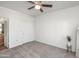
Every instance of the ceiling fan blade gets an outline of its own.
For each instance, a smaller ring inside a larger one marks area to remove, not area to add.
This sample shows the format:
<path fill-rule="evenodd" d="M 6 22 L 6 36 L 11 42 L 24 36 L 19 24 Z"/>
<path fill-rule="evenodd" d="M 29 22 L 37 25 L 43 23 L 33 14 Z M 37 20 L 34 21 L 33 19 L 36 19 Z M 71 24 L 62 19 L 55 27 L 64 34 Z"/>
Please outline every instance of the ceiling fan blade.
<path fill-rule="evenodd" d="M 39 9 L 41 10 L 39 11 L 44 12 L 42 8 Z"/>
<path fill-rule="evenodd" d="M 44 4 L 41 5 L 44 7 L 52 7 L 52 5 Z"/>
<path fill-rule="evenodd" d="M 29 10 L 35 7 L 36 6 L 31 6 L 33 7 L 28 8 Z"/>
<path fill-rule="evenodd" d="M 36 4 L 35 3 L 31 1 L 26 1 L 32 4 Z"/>

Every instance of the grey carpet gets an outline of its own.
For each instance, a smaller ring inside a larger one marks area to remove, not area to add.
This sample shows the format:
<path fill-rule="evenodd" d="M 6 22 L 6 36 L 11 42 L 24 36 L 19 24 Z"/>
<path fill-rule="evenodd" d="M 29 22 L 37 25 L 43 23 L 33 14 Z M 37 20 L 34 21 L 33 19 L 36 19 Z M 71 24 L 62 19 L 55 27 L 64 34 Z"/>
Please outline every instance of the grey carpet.
<path fill-rule="evenodd" d="M 10 49 L 5 49 L 0 51 L 0 57 L 3 58 L 74 58 L 75 57 L 74 53 L 70 53 L 63 49 L 52 46 L 45 44 L 35 41 L 31 41 L 33 42 L 26 43 L 17 47 Z"/>

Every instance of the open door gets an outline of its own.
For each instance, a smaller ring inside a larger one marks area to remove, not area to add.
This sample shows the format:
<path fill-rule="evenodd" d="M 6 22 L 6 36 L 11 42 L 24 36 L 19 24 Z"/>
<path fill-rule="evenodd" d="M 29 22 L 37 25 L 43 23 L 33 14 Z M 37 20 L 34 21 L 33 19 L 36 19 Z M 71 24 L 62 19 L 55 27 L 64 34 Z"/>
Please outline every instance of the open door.
<path fill-rule="evenodd" d="M 1 41 L 0 39 L 0 45 L 3 45 L 8 48 L 9 46 L 8 42 L 9 44 L 9 36 L 8 38 L 9 34 L 9 30 L 8 32 L 9 26 L 8 25 L 9 23 L 7 18 L 5 17 L 0 17 L 0 37 Z"/>
<path fill-rule="evenodd" d="M 8 27 L 9 29 L 8 24 L 8 19 L 4 17 L 0 17 L 0 50 L 1 50 L 7 47 L 8 49 L 9 45 L 8 42 L 9 44 L 8 39 L 9 41 L 8 36 L 9 34 Z"/>
<path fill-rule="evenodd" d="M 9 30 L 8 32 L 9 27 L 8 24 L 9 26 L 8 22 L 9 24 L 8 20 L 9 19 L 5 20 L 4 25 L 4 47 L 5 45 L 8 49 L 9 47 Z"/>

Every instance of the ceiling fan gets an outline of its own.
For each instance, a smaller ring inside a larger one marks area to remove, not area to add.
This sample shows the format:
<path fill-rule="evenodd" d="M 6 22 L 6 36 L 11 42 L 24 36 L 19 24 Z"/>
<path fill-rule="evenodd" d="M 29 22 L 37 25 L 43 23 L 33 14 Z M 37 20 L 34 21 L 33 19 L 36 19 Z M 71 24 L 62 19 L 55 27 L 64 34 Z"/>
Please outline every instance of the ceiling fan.
<path fill-rule="evenodd" d="M 34 8 L 40 10 L 42 12 L 44 12 L 43 7 L 47 7 L 52 8 L 52 5 L 50 4 L 42 4 L 42 1 L 27 1 L 30 3 L 35 5 L 27 9 L 30 10 Z"/>

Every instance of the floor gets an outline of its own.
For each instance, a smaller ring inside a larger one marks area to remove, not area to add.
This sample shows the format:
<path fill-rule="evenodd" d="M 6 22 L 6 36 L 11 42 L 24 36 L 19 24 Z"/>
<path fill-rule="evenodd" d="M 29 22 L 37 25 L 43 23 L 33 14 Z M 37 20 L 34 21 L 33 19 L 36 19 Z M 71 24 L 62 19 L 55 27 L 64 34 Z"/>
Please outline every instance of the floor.
<path fill-rule="evenodd" d="M 0 46 L 0 51 L 1 51 L 7 48 L 8 47 L 6 47 L 3 45 Z"/>
<path fill-rule="evenodd" d="M 17 47 L 9 49 L 4 49 L 0 51 L 0 58 L 74 58 L 75 57 L 74 53 L 68 53 L 66 50 L 52 46 L 42 43 L 35 41 L 31 41 L 33 42 L 26 43 Z"/>

